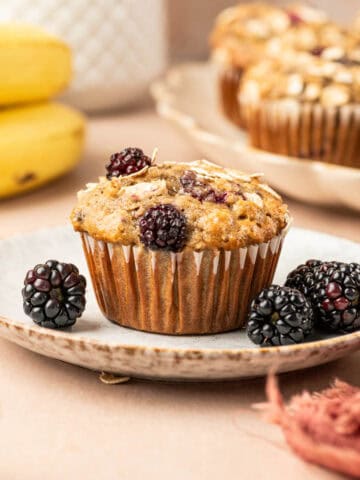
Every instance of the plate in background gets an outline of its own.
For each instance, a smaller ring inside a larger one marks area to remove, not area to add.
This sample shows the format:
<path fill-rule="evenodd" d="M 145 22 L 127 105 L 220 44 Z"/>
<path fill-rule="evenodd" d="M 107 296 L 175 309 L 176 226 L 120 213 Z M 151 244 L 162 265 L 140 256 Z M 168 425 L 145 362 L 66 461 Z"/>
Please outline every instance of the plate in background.
<path fill-rule="evenodd" d="M 6 275 L 2 280 L 0 291 L 0 336 L 23 347 L 46 356 L 95 370 L 105 371 L 137 377 L 178 380 L 224 380 L 264 375 L 272 365 L 282 372 L 306 368 L 339 358 L 360 348 L 360 332 L 339 336 L 328 335 L 322 340 L 315 340 L 300 345 L 264 348 L 257 347 L 248 340 L 244 331 L 202 336 L 183 336 L 178 337 L 146 333 L 124 328 L 107 321 L 99 311 L 90 284 L 87 293 L 88 302 L 86 312 L 70 331 L 54 331 L 36 326 L 23 312 L 21 294 L 22 283 L 27 270 L 36 264 L 55 257 L 62 261 L 69 261 L 77 264 L 82 272 L 89 278 L 81 248 L 80 240 L 70 227 L 58 227 L 0 241 L 0 263 Z M 285 241 L 275 281 L 282 282 L 290 270 L 308 258 L 335 259 L 346 261 L 360 261 L 360 245 L 346 240 L 312 231 L 293 228 Z"/>
<path fill-rule="evenodd" d="M 154 83 L 150 89 L 157 104 L 157 110 L 160 115 L 172 121 L 187 133 L 202 154 L 208 159 L 227 167 L 237 168 L 246 172 L 259 172 L 264 173 L 268 182 L 276 189 L 291 197 L 310 203 L 335 206 L 341 205 L 360 210 L 360 170 L 326 163 L 278 155 L 253 148 L 249 146 L 246 132 L 232 125 L 222 114 L 218 106 L 216 76 L 216 71 L 210 63 L 191 63 L 172 68 L 165 78 Z"/>

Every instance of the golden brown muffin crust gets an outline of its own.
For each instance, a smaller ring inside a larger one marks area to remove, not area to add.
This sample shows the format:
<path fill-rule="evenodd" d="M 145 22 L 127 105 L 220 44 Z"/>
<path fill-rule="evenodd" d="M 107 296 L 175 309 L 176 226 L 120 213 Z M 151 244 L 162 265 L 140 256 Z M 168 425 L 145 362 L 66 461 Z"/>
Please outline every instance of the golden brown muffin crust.
<path fill-rule="evenodd" d="M 140 245 L 139 220 L 149 208 L 162 204 L 172 204 L 185 216 L 187 225 L 187 237 L 186 246 L 198 251 L 209 248 L 233 249 L 269 241 L 286 227 L 288 220 L 287 208 L 279 196 L 266 185 L 261 183 L 258 175 L 249 176 L 236 171 L 222 168 L 203 160 L 190 163 L 168 163 L 153 165 L 133 175 L 110 179 L 100 178 L 99 183 L 87 185 L 88 189 L 78 192 L 78 202 L 70 216 L 75 230 L 89 233 L 94 238 L 108 242 L 119 242 L 125 245 Z M 190 192 L 185 191 L 180 179 L 185 173 L 190 171 L 200 183 L 200 190 L 204 188 L 217 193 L 220 202 L 195 198 Z"/>

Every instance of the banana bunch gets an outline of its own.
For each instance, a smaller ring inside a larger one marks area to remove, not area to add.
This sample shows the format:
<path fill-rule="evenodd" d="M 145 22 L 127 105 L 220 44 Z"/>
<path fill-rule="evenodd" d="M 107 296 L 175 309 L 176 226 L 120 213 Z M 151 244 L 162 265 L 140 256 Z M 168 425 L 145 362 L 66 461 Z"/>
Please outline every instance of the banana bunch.
<path fill-rule="evenodd" d="M 83 148 L 85 123 L 82 115 L 74 109 L 48 100 L 67 86 L 71 77 L 71 52 L 63 42 L 35 27 L 16 25 L 2 25 L 0 31 L 0 198 L 16 194 L 36 187 L 68 171 L 78 162 Z"/>

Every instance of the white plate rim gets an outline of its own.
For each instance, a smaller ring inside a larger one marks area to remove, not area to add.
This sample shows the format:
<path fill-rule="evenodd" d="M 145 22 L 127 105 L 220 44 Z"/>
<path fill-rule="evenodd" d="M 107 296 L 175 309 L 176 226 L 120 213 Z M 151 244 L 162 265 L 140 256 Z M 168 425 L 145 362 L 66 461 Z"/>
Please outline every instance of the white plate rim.
<path fill-rule="evenodd" d="M 46 329 L 35 325 L 29 325 L 9 318 L 5 316 L 0 315 L 0 329 L 7 328 L 34 333 L 40 337 L 52 338 L 56 337 L 63 340 L 70 340 L 75 343 L 83 344 L 85 343 L 100 349 L 107 348 L 114 351 L 119 350 L 134 351 L 150 353 L 154 352 L 172 356 L 175 354 L 186 356 L 196 355 L 200 353 L 204 356 L 210 356 L 219 358 L 223 356 L 236 356 L 236 354 L 243 354 L 256 357 L 272 354 L 287 356 L 295 351 L 304 350 L 310 350 L 328 347 L 333 347 L 344 344 L 359 343 L 360 348 L 360 331 L 358 331 L 321 340 L 316 340 L 293 345 L 275 346 L 252 348 L 245 348 L 243 347 L 235 349 L 223 348 L 211 348 L 197 349 L 191 348 L 143 346 L 137 345 L 128 345 L 123 343 L 113 344 L 92 339 L 78 335 L 72 337 L 70 332 L 66 331 Z"/>

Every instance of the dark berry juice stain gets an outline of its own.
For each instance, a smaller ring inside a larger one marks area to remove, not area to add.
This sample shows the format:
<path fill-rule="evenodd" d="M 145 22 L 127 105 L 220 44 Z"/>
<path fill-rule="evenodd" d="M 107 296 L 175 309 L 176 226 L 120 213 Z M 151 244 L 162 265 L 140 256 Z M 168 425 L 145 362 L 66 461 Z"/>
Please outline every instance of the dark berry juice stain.
<path fill-rule="evenodd" d="M 180 177 L 180 182 L 182 186 L 184 192 L 190 194 L 194 198 L 200 201 L 208 201 L 216 203 L 225 203 L 227 196 L 227 192 L 217 190 L 213 188 L 207 183 L 203 180 L 199 179 L 195 172 L 188 170 Z"/>
<path fill-rule="evenodd" d="M 316 56 L 320 57 L 325 49 L 325 47 L 321 46 L 318 46 L 314 47 L 311 51 L 310 49 L 310 53 L 314 56 Z"/>
<path fill-rule="evenodd" d="M 297 13 L 290 11 L 288 11 L 288 17 L 290 21 L 291 25 L 295 27 L 300 25 L 304 23 L 304 21 Z"/>

